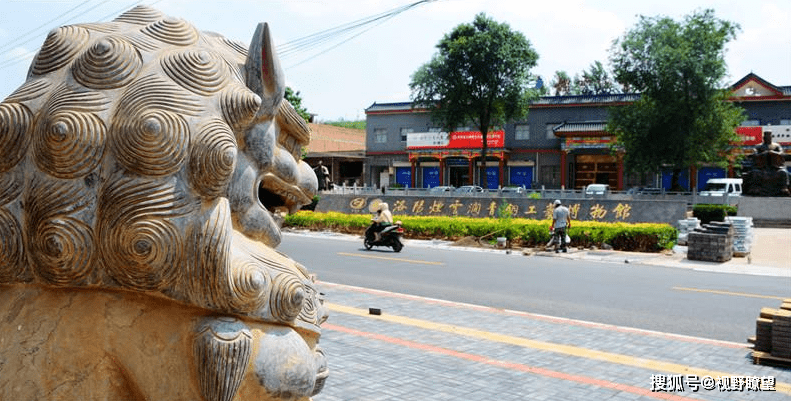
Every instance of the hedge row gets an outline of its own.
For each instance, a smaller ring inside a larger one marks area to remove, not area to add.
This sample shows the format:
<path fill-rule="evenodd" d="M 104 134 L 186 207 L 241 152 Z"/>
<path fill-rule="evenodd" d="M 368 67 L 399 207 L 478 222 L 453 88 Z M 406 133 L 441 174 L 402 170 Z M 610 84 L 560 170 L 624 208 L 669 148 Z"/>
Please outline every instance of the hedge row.
<path fill-rule="evenodd" d="M 693 208 L 693 216 L 697 218 L 701 221 L 701 224 L 707 224 L 713 221 L 724 221 L 726 216 L 735 216 L 737 213 L 737 207 L 735 206 L 719 204 L 696 204 Z"/>
<path fill-rule="evenodd" d="M 502 237 L 508 238 L 513 246 L 534 247 L 546 244 L 550 239 L 549 227 L 552 221 L 546 220 L 541 221 L 515 218 L 495 219 L 491 218 L 407 216 L 394 216 L 394 220 L 401 220 L 407 238 L 456 240 L 467 237 L 489 238 Z M 640 223 L 636 224 L 573 221 L 568 233 L 571 238 L 572 246 L 583 247 L 600 246 L 608 244 L 617 250 L 644 252 L 655 252 L 671 248 L 677 239 L 678 233 L 675 228 L 667 224 Z M 286 217 L 284 227 L 296 227 L 314 230 L 326 230 L 361 235 L 370 224 L 370 215 L 350 215 L 334 212 L 321 213 L 306 211 L 300 211 Z"/>

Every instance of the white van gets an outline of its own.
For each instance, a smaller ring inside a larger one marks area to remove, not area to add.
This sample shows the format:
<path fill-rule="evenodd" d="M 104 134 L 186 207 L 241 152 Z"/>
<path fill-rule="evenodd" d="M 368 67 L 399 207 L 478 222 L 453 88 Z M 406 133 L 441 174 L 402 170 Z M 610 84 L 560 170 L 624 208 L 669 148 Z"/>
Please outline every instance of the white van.
<path fill-rule="evenodd" d="M 723 196 L 727 194 L 729 196 L 741 196 L 742 192 L 742 186 L 743 180 L 740 178 L 712 178 L 707 181 L 704 190 L 700 192 L 700 196 Z"/>

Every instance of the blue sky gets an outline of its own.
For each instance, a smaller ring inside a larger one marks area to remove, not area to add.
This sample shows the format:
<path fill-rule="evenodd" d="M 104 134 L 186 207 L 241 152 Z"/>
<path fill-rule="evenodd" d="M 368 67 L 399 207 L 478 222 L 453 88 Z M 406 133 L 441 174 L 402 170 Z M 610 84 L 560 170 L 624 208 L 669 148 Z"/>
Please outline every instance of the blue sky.
<path fill-rule="evenodd" d="M 608 52 L 613 40 L 621 36 L 638 21 L 638 15 L 654 16 L 661 15 L 679 19 L 697 10 L 713 7 L 716 17 L 738 23 L 741 27 L 736 40 L 730 43 L 726 55 L 729 70 L 728 85 L 752 71 L 775 85 L 791 85 L 791 0 L 678 1 L 630 0 L 589 1 L 581 0 L 526 1 L 481 0 L 436 0 L 415 7 L 386 20 L 352 32 L 356 37 L 347 36 L 281 57 L 288 85 L 300 92 L 304 105 L 322 121 L 365 119 L 364 109 L 374 103 L 408 101 L 410 76 L 421 65 L 430 60 L 440 39 L 459 24 L 472 21 L 477 13 L 482 12 L 524 34 L 541 57 L 533 72 L 549 81 L 556 70 L 564 70 L 572 76 L 580 73 L 598 59 L 607 65 Z M 258 22 L 268 22 L 277 45 L 404 6 L 417 0 L 242 0 L 208 1 L 166 0 L 137 1 L 95 0 L 0 0 L 0 99 L 5 98 L 24 81 L 31 60 L 50 30 L 59 26 L 87 22 L 107 21 L 138 4 L 150 5 L 168 15 L 189 21 L 200 30 L 216 32 L 248 44 Z"/>

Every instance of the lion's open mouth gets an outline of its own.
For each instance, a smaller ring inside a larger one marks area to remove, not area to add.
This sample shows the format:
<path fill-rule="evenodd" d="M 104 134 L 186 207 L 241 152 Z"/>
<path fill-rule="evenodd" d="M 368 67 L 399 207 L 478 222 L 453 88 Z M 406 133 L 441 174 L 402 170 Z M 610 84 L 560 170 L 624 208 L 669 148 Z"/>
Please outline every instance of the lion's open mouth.
<path fill-rule="evenodd" d="M 269 173 L 264 175 L 258 186 L 258 199 L 262 206 L 275 217 L 281 219 L 286 214 L 296 212 L 302 205 L 310 203 L 312 201 L 297 185 L 289 184 L 273 174 Z"/>

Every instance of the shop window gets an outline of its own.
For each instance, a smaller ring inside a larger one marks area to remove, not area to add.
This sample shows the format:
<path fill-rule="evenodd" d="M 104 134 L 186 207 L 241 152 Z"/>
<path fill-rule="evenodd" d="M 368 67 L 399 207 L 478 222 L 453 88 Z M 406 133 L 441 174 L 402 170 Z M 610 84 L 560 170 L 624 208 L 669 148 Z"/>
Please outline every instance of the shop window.
<path fill-rule="evenodd" d="M 515 139 L 518 140 L 529 140 L 530 138 L 530 126 L 526 124 L 517 124 L 515 127 Z"/>
<path fill-rule="evenodd" d="M 387 130 L 383 128 L 377 128 L 373 130 L 374 138 L 375 143 L 387 143 Z"/>

